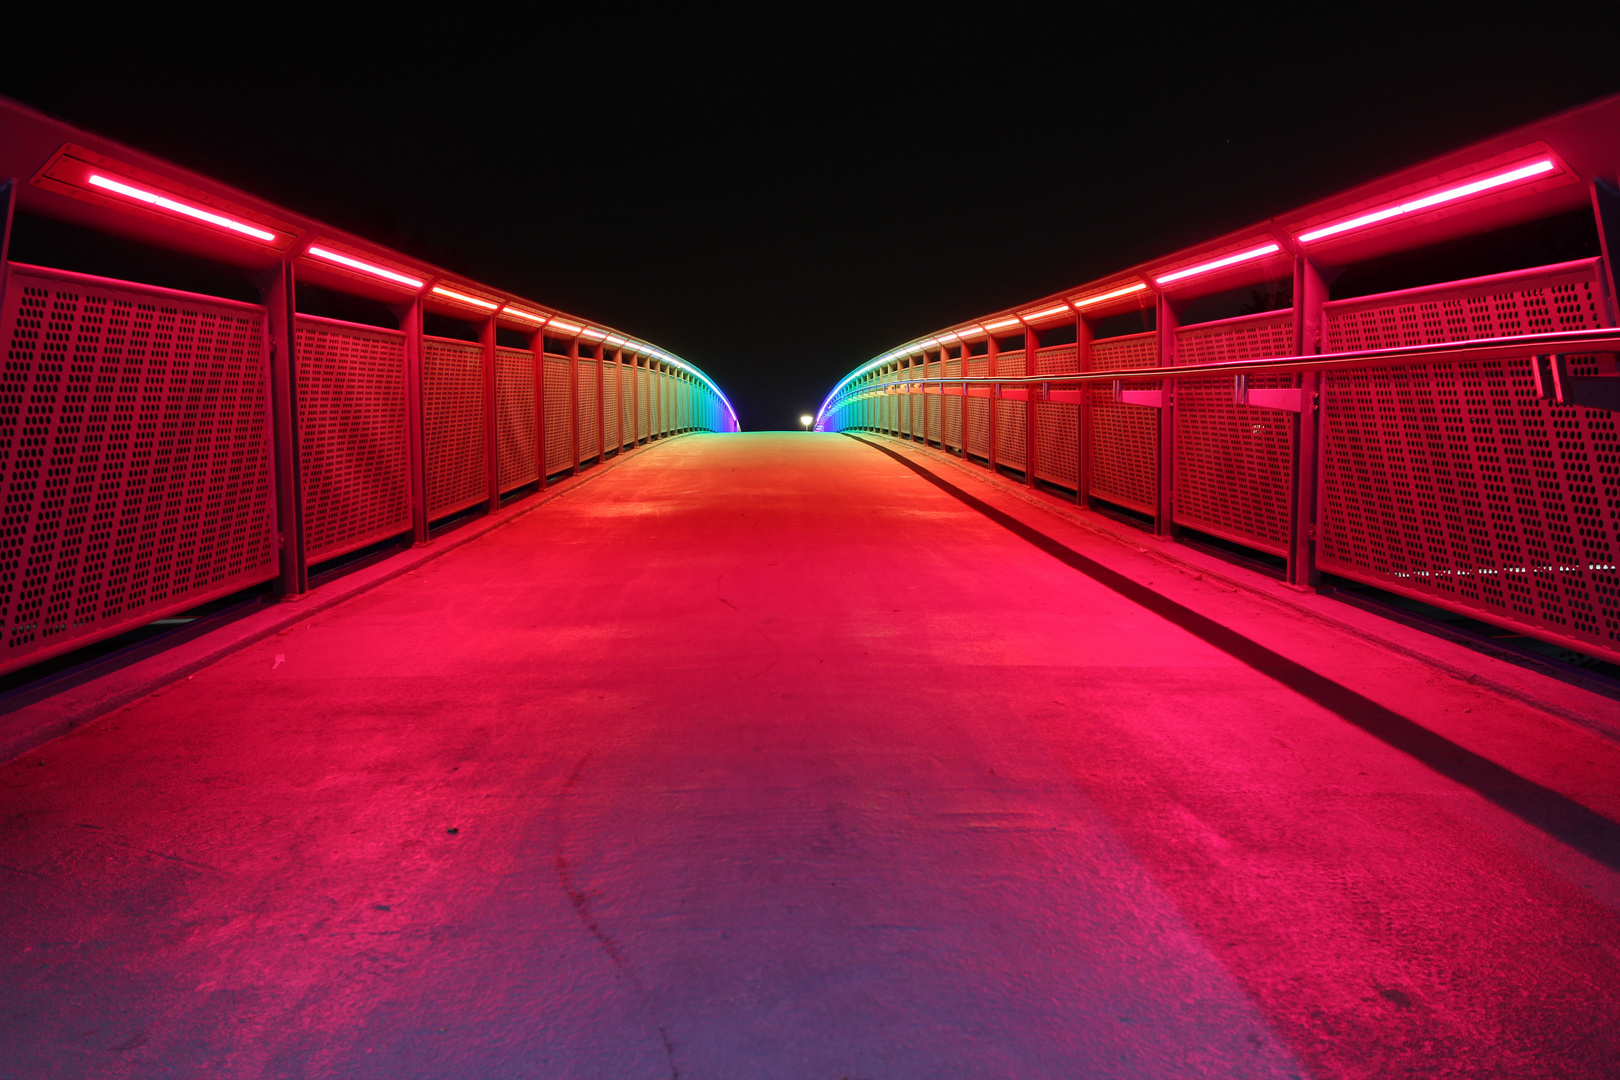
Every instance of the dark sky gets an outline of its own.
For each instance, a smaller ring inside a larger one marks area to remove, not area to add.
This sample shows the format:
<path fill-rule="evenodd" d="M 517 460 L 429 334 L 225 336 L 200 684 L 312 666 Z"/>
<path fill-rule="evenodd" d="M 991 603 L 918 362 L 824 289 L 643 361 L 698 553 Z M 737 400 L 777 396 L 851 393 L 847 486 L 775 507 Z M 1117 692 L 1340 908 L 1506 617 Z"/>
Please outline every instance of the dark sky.
<path fill-rule="evenodd" d="M 1620 88 L 1620 4 L 1542 5 L 1501 16 L 1476 5 L 1464 15 L 1365 6 L 1300 21 L 1265 5 L 1188 17 L 1148 4 L 1110 15 L 1000 7 L 971 19 L 916 13 L 912 23 L 816 8 L 697 9 L 631 14 L 594 5 L 587 20 L 536 7 L 523 16 L 460 4 L 361 17 L 324 15 L 322 8 L 259 8 L 263 21 L 234 25 L 142 15 L 123 26 L 92 20 L 79 8 L 58 25 L 8 23 L 0 92 L 455 270 L 644 337 L 705 368 L 731 395 L 747 428 L 793 427 L 847 369 L 921 332 L 1086 280 Z"/>

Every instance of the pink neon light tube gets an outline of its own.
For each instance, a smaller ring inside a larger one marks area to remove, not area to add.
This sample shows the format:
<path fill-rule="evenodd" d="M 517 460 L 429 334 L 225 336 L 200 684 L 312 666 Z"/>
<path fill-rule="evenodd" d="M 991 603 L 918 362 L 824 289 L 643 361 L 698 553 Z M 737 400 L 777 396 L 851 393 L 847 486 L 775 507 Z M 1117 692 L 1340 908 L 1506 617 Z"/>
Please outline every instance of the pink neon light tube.
<path fill-rule="evenodd" d="M 1155 277 L 1155 282 L 1162 285 L 1255 259 L 1279 251 L 1281 247 L 1276 243 L 1271 243 Z"/>
<path fill-rule="evenodd" d="M 582 326 L 553 318 L 550 325 L 554 329 L 559 330 L 565 333 L 574 334 L 580 333 Z"/>
<path fill-rule="evenodd" d="M 983 324 L 985 330 L 993 332 L 997 330 L 1019 325 L 1020 320 L 1016 318 L 1010 318 Z"/>
<path fill-rule="evenodd" d="M 1139 282 L 1101 294 L 1071 301 L 1075 308 L 1080 309 L 1145 290 L 1147 287 L 1145 283 Z"/>
<path fill-rule="evenodd" d="M 1556 167 L 1551 158 L 1543 158 L 1477 180 L 1432 192 L 1414 199 L 1385 207 L 1327 225 L 1299 235 L 1300 242 L 1309 243 L 1453 201 L 1486 191 L 1509 185 L 1554 171 Z"/>
<path fill-rule="evenodd" d="M 1071 310 L 1067 305 L 1063 305 L 1028 314 L 1021 316 L 1025 320 L 1033 320 L 1040 319 L 1059 314 L 1066 314 Z"/>
<path fill-rule="evenodd" d="M 544 324 L 548 321 L 546 317 L 513 307 L 507 306 L 500 314 L 540 325 Z"/>
<path fill-rule="evenodd" d="M 596 328 L 593 328 L 582 331 L 581 336 L 595 340 L 601 340 L 607 337 L 607 332 Z"/>
<path fill-rule="evenodd" d="M 199 207 L 98 174 L 91 174 L 88 180 L 90 186 L 106 190 L 149 205 L 268 243 L 276 241 L 276 234 Z"/>
<path fill-rule="evenodd" d="M 311 245 L 308 250 L 309 255 L 347 267 L 354 270 L 401 284 L 418 290 L 425 284 L 422 280 L 316 245 Z"/>
<path fill-rule="evenodd" d="M 436 285 L 431 289 L 432 293 L 460 302 L 483 308 L 492 311 L 497 310 L 501 305 L 441 286 Z"/>

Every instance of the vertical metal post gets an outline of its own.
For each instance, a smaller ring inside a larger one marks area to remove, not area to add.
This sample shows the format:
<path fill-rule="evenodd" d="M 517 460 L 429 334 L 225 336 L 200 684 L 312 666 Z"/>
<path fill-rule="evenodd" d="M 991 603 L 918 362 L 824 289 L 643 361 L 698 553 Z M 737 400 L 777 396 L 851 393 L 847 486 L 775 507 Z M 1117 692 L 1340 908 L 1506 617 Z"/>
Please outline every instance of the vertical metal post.
<path fill-rule="evenodd" d="M 545 428 L 545 386 L 544 333 L 542 329 L 534 329 L 529 336 L 529 344 L 534 368 L 533 377 L 534 401 L 538 486 L 541 491 L 547 486 L 547 473 Z"/>
<path fill-rule="evenodd" d="M 1315 560 L 1320 514 L 1322 428 L 1320 407 L 1322 376 L 1317 372 L 1303 372 L 1300 377 L 1302 404 L 1295 423 L 1294 472 L 1290 553 L 1288 564 L 1289 582 L 1300 587 L 1314 587 L 1321 579 Z M 1320 354 L 1322 341 L 1322 309 L 1328 298 L 1326 283 L 1318 267 L 1303 255 L 1295 259 L 1294 301 L 1295 355 Z"/>
<path fill-rule="evenodd" d="M 568 351 L 569 376 L 568 383 L 570 391 L 569 398 L 570 436 L 571 457 L 569 471 L 571 475 L 579 475 L 580 468 L 579 380 L 578 376 L 579 360 L 579 340 L 577 336 L 570 339 Z"/>
<path fill-rule="evenodd" d="M 270 363 L 272 441 L 280 557 L 280 571 L 274 590 L 284 598 L 295 598 L 308 590 L 298 414 L 294 267 L 291 259 L 284 258 L 263 281 L 260 292 L 267 310 L 267 345 Z"/>
<path fill-rule="evenodd" d="M 969 348 L 965 341 L 962 345 L 962 410 L 957 412 L 956 418 L 957 434 L 963 438 L 956 444 L 962 452 L 962 461 L 967 462 L 967 355 Z"/>
<path fill-rule="evenodd" d="M 482 360 L 485 407 L 484 411 L 487 484 L 487 513 L 497 513 L 500 504 L 496 356 L 496 322 L 494 316 L 489 316 L 480 327 L 480 342 L 483 351 Z"/>
<path fill-rule="evenodd" d="M 1085 507 L 1090 505 L 1089 491 L 1091 468 L 1091 444 L 1092 432 L 1091 391 L 1088 384 L 1081 383 L 1081 401 L 1077 408 L 1077 483 L 1076 500 L 1078 505 Z M 1090 323 L 1084 316 L 1076 313 L 1077 371 L 1084 372 L 1090 371 L 1093 334 L 1093 329 Z"/>
<path fill-rule="evenodd" d="M 639 428 L 639 419 L 642 408 L 640 399 L 641 395 L 641 386 L 640 371 L 644 369 L 646 358 L 634 355 L 632 360 L 633 366 L 631 375 L 632 399 L 631 417 L 632 421 L 632 444 L 637 447 L 642 443 Z"/>
<path fill-rule="evenodd" d="M 17 182 L 13 177 L 0 186 L 0 305 L 4 301 L 7 280 L 9 276 L 9 242 L 13 224 Z"/>
<path fill-rule="evenodd" d="M 993 474 L 997 470 L 998 405 L 1000 394 L 1000 382 L 992 382 L 989 386 L 989 394 L 987 406 L 987 466 Z M 999 343 L 992 332 L 988 338 L 987 355 L 987 367 L 989 376 L 993 379 L 999 374 Z"/>
<path fill-rule="evenodd" d="M 1162 380 L 1163 404 L 1159 411 L 1159 438 L 1158 493 L 1155 517 L 1155 535 L 1168 537 L 1174 535 L 1175 475 L 1175 384 L 1173 380 Z M 1156 322 L 1156 336 L 1160 368 L 1176 366 L 1176 331 L 1180 323 L 1176 308 L 1167 295 L 1159 294 Z"/>
<path fill-rule="evenodd" d="M 605 398 L 605 381 L 606 345 L 605 341 L 598 347 L 595 368 L 596 377 L 597 447 L 596 461 L 599 466 L 605 462 L 606 449 Z"/>
<path fill-rule="evenodd" d="M 1600 178 L 1593 177 L 1591 188 L 1591 198 L 1598 231 L 1600 248 L 1609 295 L 1607 299 L 1611 321 L 1620 317 L 1620 296 L 1616 293 L 1618 275 L 1613 260 L 1620 256 L 1620 192 Z"/>
<path fill-rule="evenodd" d="M 429 540 L 426 472 L 424 373 L 423 364 L 423 311 L 421 297 L 417 296 L 395 311 L 404 337 L 405 391 L 407 462 L 412 513 L 412 546 L 423 546 Z"/>
<path fill-rule="evenodd" d="M 929 404 L 929 388 L 927 384 L 918 384 L 917 409 L 921 415 L 920 430 L 914 422 L 914 432 L 919 442 L 925 447 L 929 445 L 929 426 L 928 422 Z M 938 357 L 936 371 L 943 372 L 948 350 L 942 346 L 937 353 Z M 930 378 L 929 366 L 925 358 L 922 375 L 923 379 Z"/>
<path fill-rule="evenodd" d="M 1025 411 L 1026 415 L 1025 485 L 1034 488 L 1038 449 L 1037 427 L 1039 414 L 1037 404 L 1037 391 L 1034 385 L 1025 383 L 1026 393 Z M 1038 373 L 1038 353 L 1040 346 L 1039 335 L 1033 328 L 1025 326 L 1025 355 L 1024 374 L 1029 377 Z"/>

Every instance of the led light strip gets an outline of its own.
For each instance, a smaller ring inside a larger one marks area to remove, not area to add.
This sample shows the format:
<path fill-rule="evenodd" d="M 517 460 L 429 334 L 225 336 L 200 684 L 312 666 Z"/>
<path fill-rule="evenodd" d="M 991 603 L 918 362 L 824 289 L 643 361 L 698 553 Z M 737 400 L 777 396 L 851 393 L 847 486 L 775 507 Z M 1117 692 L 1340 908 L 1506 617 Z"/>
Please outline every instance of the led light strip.
<path fill-rule="evenodd" d="M 1020 321 L 1017 317 L 1013 317 L 983 324 L 985 330 L 993 333 L 994 331 L 1020 325 Z"/>
<path fill-rule="evenodd" d="M 1072 305 L 1077 309 L 1081 309 L 1099 304 L 1114 299 L 1139 292 L 1147 289 L 1147 284 L 1138 282 L 1108 292 L 1092 296 L 1071 300 Z"/>
<path fill-rule="evenodd" d="M 1020 316 L 1023 320 L 1028 321 L 1037 320 L 1060 314 L 1068 314 L 1071 310 L 1067 304 L 1062 305 L 1027 314 Z"/>
<path fill-rule="evenodd" d="M 1265 256 L 1280 251 L 1280 246 L 1273 242 L 1220 258 L 1154 277 L 1156 284 L 1167 284 Z"/>
<path fill-rule="evenodd" d="M 499 309 L 501 305 L 438 285 L 434 285 L 430 292 L 458 302 L 475 306 L 492 311 Z"/>
<path fill-rule="evenodd" d="M 578 334 L 583 328 L 579 325 L 573 324 L 559 319 L 553 318 L 550 324 L 552 328 L 567 334 Z"/>
<path fill-rule="evenodd" d="M 115 193 L 130 199 L 268 243 L 273 243 L 277 238 L 275 233 L 187 203 L 93 172 L 87 181 L 90 186 Z"/>
<path fill-rule="evenodd" d="M 425 283 L 424 281 L 317 245 L 311 245 L 307 251 L 309 255 L 347 267 L 354 270 L 401 284 L 419 290 Z"/>
<path fill-rule="evenodd" d="M 608 336 L 606 331 L 593 328 L 582 330 L 581 336 L 596 341 L 600 341 L 604 339 Z"/>
<path fill-rule="evenodd" d="M 549 320 L 545 317 L 508 305 L 501 311 L 501 315 L 511 317 L 538 325 L 543 325 Z"/>
<path fill-rule="evenodd" d="M 1299 242 L 1309 243 L 1454 201 L 1554 171 L 1557 167 L 1550 158 L 1543 158 L 1477 180 L 1432 192 L 1414 199 L 1391 205 L 1330 224 L 1299 235 Z"/>

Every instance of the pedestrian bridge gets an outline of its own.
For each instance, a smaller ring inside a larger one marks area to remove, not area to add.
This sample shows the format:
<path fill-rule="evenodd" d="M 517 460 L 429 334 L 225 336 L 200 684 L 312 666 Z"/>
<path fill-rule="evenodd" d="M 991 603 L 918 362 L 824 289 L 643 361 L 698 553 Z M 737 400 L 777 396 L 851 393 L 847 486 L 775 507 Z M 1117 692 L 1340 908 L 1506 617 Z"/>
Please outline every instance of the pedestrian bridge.
<path fill-rule="evenodd" d="M 10 103 L 0 103 L 0 174 L 12 176 L 0 331 L 9 348 L 0 416 L 7 499 L 0 842 L 0 1076 L 1604 1077 L 1620 1052 L 1620 764 L 1616 576 L 1612 239 L 1620 99 L 1433 160 L 1286 216 L 1036 302 L 941 329 L 852 369 L 806 433 L 742 432 L 720 387 L 693 364 L 641 338 L 428 266 Z M 44 264 L 41 220 L 123 238 L 99 267 Z M 1524 248 L 1559 258 L 1426 282 L 1412 276 Z M 185 255 L 142 278 L 106 272 L 143 245 Z M 237 296 L 178 287 L 174 265 L 239 280 Z"/>

